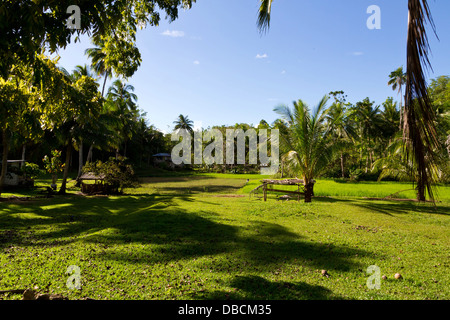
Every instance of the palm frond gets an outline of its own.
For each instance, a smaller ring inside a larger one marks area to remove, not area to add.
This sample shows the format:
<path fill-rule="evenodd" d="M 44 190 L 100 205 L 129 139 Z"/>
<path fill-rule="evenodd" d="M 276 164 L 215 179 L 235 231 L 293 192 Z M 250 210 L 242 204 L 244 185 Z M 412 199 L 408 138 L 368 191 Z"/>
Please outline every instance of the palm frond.
<path fill-rule="evenodd" d="M 270 27 L 271 10 L 272 2 L 274 0 L 260 0 L 261 2 L 257 21 L 257 25 L 260 32 L 263 33 L 267 31 Z"/>
<path fill-rule="evenodd" d="M 418 176 L 417 182 L 418 196 L 419 200 L 425 200 L 424 191 L 426 190 L 431 200 L 434 200 L 433 187 L 433 175 L 428 171 L 435 166 L 434 148 L 438 145 L 435 126 L 434 125 L 434 113 L 428 93 L 427 86 L 424 73 L 425 69 L 431 68 L 430 62 L 428 56 L 430 49 L 425 27 L 428 21 L 436 34 L 436 31 L 427 2 L 426 0 L 409 0 L 408 5 L 409 13 L 407 47 L 407 61 L 406 84 L 404 120 L 404 143 L 407 159 L 411 159 L 414 161 Z"/>

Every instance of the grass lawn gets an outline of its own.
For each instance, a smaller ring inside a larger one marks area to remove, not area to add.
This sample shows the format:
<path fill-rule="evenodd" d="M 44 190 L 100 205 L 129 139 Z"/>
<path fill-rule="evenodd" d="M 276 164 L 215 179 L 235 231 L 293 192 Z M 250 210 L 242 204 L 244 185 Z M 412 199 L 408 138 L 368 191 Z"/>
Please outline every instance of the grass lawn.
<path fill-rule="evenodd" d="M 72 299 L 237 299 L 450 299 L 450 227 L 450 186 L 439 186 L 440 202 L 435 206 L 408 201 L 367 200 L 363 197 L 384 197 L 397 191 L 408 189 L 411 185 L 390 182 L 378 183 L 339 183 L 329 180 L 319 180 L 316 185 L 314 202 L 278 201 L 271 195 L 266 203 L 258 198 L 248 196 L 249 191 L 258 186 L 261 175 L 206 174 L 202 175 L 144 178 L 140 188 L 126 191 L 128 195 L 109 197 L 87 197 L 77 194 L 77 189 L 72 188 L 69 195 L 44 199 L 0 201 L 0 290 L 34 288 L 41 293 L 59 293 Z M 366 284 L 370 275 L 366 269 L 375 264 L 385 276 L 379 290 L 370 290 Z M 65 285 L 69 277 L 65 272 L 70 265 L 80 266 L 81 290 L 71 290 Z M 2 294 L 1 299 L 21 299 L 19 294 Z M 413 193 L 401 193 L 402 198 L 414 197 Z M 394 273 L 400 273 L 403 279 L 395 280 Z M 320 270 L 327 270 L 328 276 L 323 276 Z"/>

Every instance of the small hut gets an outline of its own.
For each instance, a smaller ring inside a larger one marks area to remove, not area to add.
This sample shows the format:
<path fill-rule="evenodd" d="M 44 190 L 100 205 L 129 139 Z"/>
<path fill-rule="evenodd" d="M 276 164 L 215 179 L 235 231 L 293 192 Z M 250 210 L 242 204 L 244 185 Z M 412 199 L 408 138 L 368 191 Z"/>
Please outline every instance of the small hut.
<path fill-rule="evenodd" d="M 107 185 L 104 182 L 105 176 L 101 174 L 97 175 L 93 173 L 89 172 L 87 172 L 82 175 L 79 179 L 81 182 L 81 189 L 82 193 L 89 194 L 99 194 L 106 193 L 108 188 L 107 189 Z M 83 181 L 94 181 L 94 183 L 83 183 Z"/>

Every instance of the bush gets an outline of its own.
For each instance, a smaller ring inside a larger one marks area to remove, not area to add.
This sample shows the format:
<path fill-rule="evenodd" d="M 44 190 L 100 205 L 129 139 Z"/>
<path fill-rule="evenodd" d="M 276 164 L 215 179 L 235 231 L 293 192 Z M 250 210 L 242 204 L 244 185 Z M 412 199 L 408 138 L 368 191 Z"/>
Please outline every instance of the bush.
<path fill-rule="evenodd" d="M 35 179 L 44 174 L 45 174 L 45 171 L 40 169 L 38 164 L 33 163 L 25 162 L 25 164 L 22 168 L 22 172 L 28 177 L 32 179 Z"/>
<path fill-rule="evenodd" d="M 91 163 L 87 163 L 83 168 L 83 173 L 89 172 L 104 178 L 104 183 L 108 185 L 108 190 L 118 190 L 118 192 L 123 193 L 123 188 L 133 188 L 138 186 L 137 178 L 131 165 L 132 164 L 127 163 L 127 159 L 123 157 L 113 158 L 112 156 L 108 161 L 104 162 L 98 161 Z"/>

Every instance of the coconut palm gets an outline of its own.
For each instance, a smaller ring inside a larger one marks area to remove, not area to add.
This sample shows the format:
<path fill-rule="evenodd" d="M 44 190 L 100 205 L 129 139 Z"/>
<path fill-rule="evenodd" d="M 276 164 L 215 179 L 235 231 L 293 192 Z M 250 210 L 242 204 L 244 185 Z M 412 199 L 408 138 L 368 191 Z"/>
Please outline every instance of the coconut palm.
<path fill-rule="evenodd" d="M 332 135 L 337 143 L 346 144 L 347 146 L 351 144 L 353 139 L 356 137 L 356 133 L 353 127 L 348 120 L 347 115 L 347 109 L 345 105 L 342 101 L 336 101 L 328 110 L 326 116 L 328 124 L 331 126 L 332 131 Z M 340 154 L 341 170 L 341 175 L 343 179 L 345 177 L 344 158 L 344 150 L 341 150 Z"/>
<path fill-rule="evenodd" d="M 434 32 L 436 31 L 427 2 L 426 0 L 408 0 L 408 6 L 409 12 L 407 46 L 407 67 L 406 78 L 403 137 L 404 144 L 407 161 L 411 159 L 414 165 L 411 171 L 411 176 L 416 176 L 417 190 L 417 199 L 420 201 L 426 201 L 425 192 L 427 192 L 430 199 L 434 200 L 433 186 L 436 181 L 436 175 L 435 171 L 437 160 L 435 150 L 438 146 L 437 135 L 435 125 L 435 116 L 428 92 L 424 72 L 426 68 L 431 67 L 428 57 L 429 49 L 430 49 L 426 32 L 425 23 L 430 22 Z"/>
<path fill-rule="evenodd" d="M 184 129 L 188 131 L 192 134 L 193 132 L 193 125 L 194 125 L 193 121 L 188 118 L 188 116 L 183 116 L 185 115 L 180 114 L 177 119 L 173 122 L 175 125 L 174 129 L 176 130 L 180 129 Z"/>
<path fill-rule="evenodd" d="M 427 0 L 408 0 L 407 62 L 405 88 L 405 101 L 403 123 L 403 138 L 406 157 L 413 161 L 418 171 L 417 175 L 411 172 L 411 176 L 417 176 L 417 199 L 421 201 L 425 201 L 425 190 L 431 199 L 435 200 L 432 188 L 434 182 L 433 175 L 428 171 L 435 167 L 436 159 L 434 150 L 438 145 L 434 120 L 434 112 L 428 94 L 424 71 L 424 67 L 431 67 L 428 57 L 429 49 L 430 49 L 425 25 L 429 22 L 434 32 L 436 31 Z M 257 24 L 260 31 L 266 31 L 270 26 L 270 19 L 273 0 L 260 0 L 260 5 Z"/>
<path fill-rule="evenodd" d="M 104 76 L 104 80 L 102 88 L 102 96 L 104 96 L 105 87 L 107 79 L 112 77 L 112 67 L 108 64 L 107 59 L 107 55 L 104 51 L 104 40 L 99 40 L 93 43 L 97 46 L 96 47 L 85 49 L 85 53 L 91 60 L 91 67 L 99 76 Z"/>
<path fill-rule="evenodd" d="M 112 105 L 112 114 L 117 118 L 118 130 L 123 134 L 120 143 L 124 143 L 123 156 L 126 156 L 127 147 L 127 143 L 133 135 L 135 125 L 139 116 L 139 112 L 137 106 L 137 96 L 133 93 L 134 87 L 119 80 L 115 80 L 112 85 L 108 90 L 107 98 Z M 119 150 L 119 143 L 116 146 L 116 157 L 118 156 Z"/>
<path fill-rule="evenodd" d="M 404 67 L 401 67 L 390 73 L 389 78 L 388 85 L 391 86 L 394 91 L 397 90 L 397 91 L 400 96 L 400 118 L 399 129 L 401 130 L 402 125 L 403 113 L 403 87 L 406 81 L 406 73 L 404 73 L 403 68 Z"/>
<path fill-rule="evenodd" d="M 90 67 L 85 64 L 86 65 L 76 65 L 70 76 L 72 79 L 73 80 L 75 81 L 79 79 L 83 76 L 94 78 L 95 78 L 93 73 L 90 68 Z"/>
<path fill-rule="evenodd" d="M 332 125 L 327 125 L 326 120 L 326 104 L 328 100 L 328 96 L 324 96 L 312 113 L 307 105 L 301 100 L 294 102 L 292 109 L 283 105 L 277 107 L 273 110 L 281 115 L 282 119 L 286 124 L 287 130 L 287 134 L 280 134 L 280 150 L 286 150 L 282 156 L 282 161 L 290 172 L 294 174 L 298 174 L 303 178 L 305 190 L 305 202 L 310 202 L 313 194 L 314 179 L 324 171 L 333 159 L 336 153 L 338 146 L 332 138 Z"/>
<path fill-rule="evenodd" d="M 122 82 L 119 78 L 113 82 L 112 86 L 108 89 L 108 93 L 107 95 L 108 99 L 115 101 L 119 101 L 120 100 L 127 104 L 128 107 L 132 108 L 136 108 L 137 95 L 133 93 L 135 89 L 132 85 Z"/>

